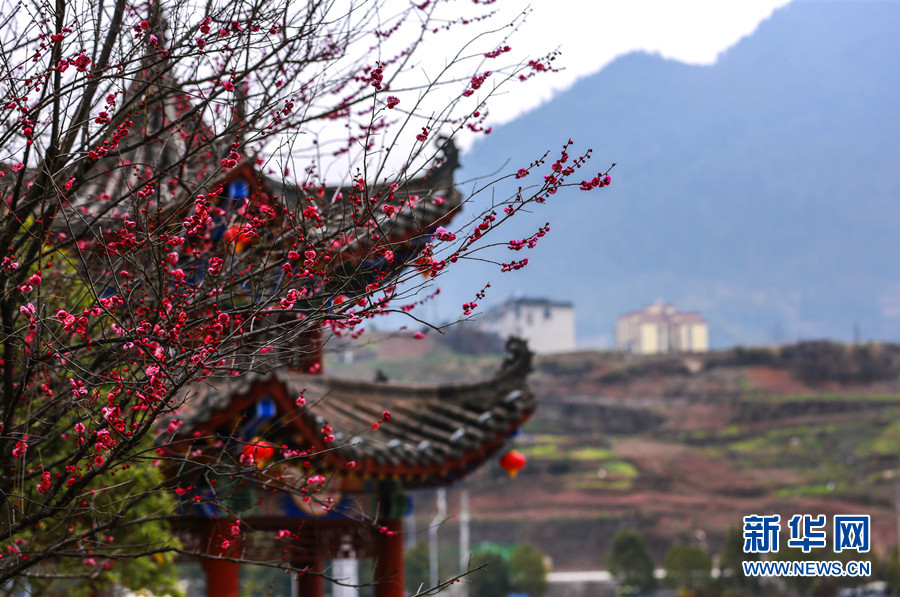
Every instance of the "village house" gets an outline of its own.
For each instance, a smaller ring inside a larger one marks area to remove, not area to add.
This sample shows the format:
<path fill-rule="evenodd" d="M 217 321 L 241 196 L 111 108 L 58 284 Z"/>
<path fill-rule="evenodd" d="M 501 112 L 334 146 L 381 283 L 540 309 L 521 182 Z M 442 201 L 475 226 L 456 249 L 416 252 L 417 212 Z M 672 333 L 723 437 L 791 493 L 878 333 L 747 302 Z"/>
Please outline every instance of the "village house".
<path fill-rule="evenodd" d="M 575 322 L 575 309 L 572 303 L 555 301 L 539 298 L 522 298 L 511 299 L 485 312 L 478 320 L 478 329 L 495 334 L 502 338 L 515 337 L 527 340 L 530 349 L 537 354 L 560 353 L 574 351 L 576 347 Z"/>
<path fill-rule="evenodd" d="M 618 318 L 615 330 L 616 346 L 617 350 L 640 354 L 662 354 L 676 352 L 705 352 L 709 350 L 709 335 L 707 322 L 697 313 L 677 311 L 674 305 L 656 302 L 647 306 L 643 310 L 624 314 Z"/>

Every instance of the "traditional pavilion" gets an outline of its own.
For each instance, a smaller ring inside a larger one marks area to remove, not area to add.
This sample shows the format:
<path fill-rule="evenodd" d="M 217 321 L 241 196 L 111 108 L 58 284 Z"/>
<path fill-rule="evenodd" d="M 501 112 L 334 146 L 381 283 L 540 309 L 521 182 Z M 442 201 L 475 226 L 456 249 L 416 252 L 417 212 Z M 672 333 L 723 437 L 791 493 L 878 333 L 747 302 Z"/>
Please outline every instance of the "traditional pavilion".
<path fill-rule="evenodd" d="M 406 491 L 451 484 L 472 472 L 503 447 L 509 437 L 532 413 L 536 402 L 525 381 L 532 355 L 522 341 L 509 341 L 508 356 L 496 376 L 481 382 L 433 386 L 354 381 L 281 369 L 265 375 L 247 374 L 234 379 L 213 380 L 197 386 L 169 451 L 182 453 L 191 472 L 178 475 L 182 509 L 178 523 L 191 550 L 211 556 L 203 561 L 209 596 L 239 596 L 239 559 L 287 564 L 313 573 L 296 575 L 298 595 L 312 597 L 323 595 L 323 563 L 347 553 L 374 560 L 374 592 L 377 597 L 404 596 L 402 519 L 411 507 Z M 251 481 L 239 473 L 255 465 L 261 466 Z M 276 452 L 278 464 L 266 465 Z"/>
<path fill-rule="evenodd" d="M 262 562 L 308 571 L 295 576 L 295 594 L 304 597 L 320 597 L 324 591 L 325 562 L 349 554 L 374 561 L 374 591 L 376 597 L 403 597 L 404 592 L 402 519 L 410 509 L 408 490 L 449 485 L 472 472 L 498 451 L 533 412 L 536 401 L 526 382 L 532 355 L 523 341 L 509 340 L 506 359 L 494 377 L 480 382 L 433 386 L 344 380 L 321 375 L 320 335 L 309 334 L 297 340 L 297 358 L 269 372 L 247 367 L 238 376 L 207 379 L 186 389 L 178 431 L 160 434 L 159 443 L 172 465 L 166 469 L 181 503 L 176 525 L 189 550 L 202 555 L 209 597 L 238 596 L 240 560 Z M 455 147 L 446 143 L 439 165 L 424 178 L 413 180 L 396 192 L 420 198 L 412 208 L 383 227 L 395 253 L 402 256 L 397 271 L 387 271 L 385 263 L 362 263 L 369 255 L 366 236 L 358 237 L 340 263 L 361 277 L 375 270 L 381 278 L 396 276 L 403 264 L 411 263 L 439 225 L 448 223 L 462 203 L 451 176 L 458 165 Z M 251 196 L 264 187 L 266 197 L 279 197 L 289 206 L 299 200 L 244 166 L 232 170 L 225 182 L 229 197 Z M 343 218 L 339 211 L 327 217 Z"/>

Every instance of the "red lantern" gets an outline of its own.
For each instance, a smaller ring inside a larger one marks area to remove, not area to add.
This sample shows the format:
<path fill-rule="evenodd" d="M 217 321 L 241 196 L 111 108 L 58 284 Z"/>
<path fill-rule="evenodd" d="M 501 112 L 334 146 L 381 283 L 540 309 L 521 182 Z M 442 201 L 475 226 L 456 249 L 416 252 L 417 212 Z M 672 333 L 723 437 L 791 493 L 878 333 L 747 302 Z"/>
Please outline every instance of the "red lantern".
<path fill-rule="evenodd" d="M 242 450 L 242 461 L 246 463 L 252 462 L 255 466 L 260 467 L 273 458 L 278 447 L 272 443 L 255 437 L 251 442 L 245 445 Z"/>
<path fill-rule="evenodd" d="M 233 226 L 225 231 L 224 236 L 225 243 L 230 243 L 236 240 L 236 246 L 237 250 L 241 250 L 252 241 L 252 235 L 242 231 L 244 229 L 240 226 Z"/>
<path fill-rule="evenodd" d="M 517 450 L 513 449 L 502 456 L 499 461 L 501 468 L 505 470 L 510 477 L 514 478 L 525 465 L 527 461 L 526 457 L 522 453 Z"/>

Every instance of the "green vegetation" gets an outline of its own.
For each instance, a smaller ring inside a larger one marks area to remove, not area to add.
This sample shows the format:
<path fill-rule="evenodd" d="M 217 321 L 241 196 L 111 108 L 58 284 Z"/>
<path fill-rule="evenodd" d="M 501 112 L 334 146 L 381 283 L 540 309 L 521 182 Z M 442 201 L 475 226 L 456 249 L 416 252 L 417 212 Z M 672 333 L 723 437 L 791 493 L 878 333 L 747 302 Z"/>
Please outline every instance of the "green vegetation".
<path fill-rule="evenodd" d="M 468 577 L 470 583 L 469 588 L 469 597 L 494 597 L 507 594 L 511 587 L 509 566 L 502 555 L 494 553 L 480 553 L 472 555 L 471 568 L 482 568 L 471 573 Z"/>
<path fill-rule="evenodd" d="M 511 585 L 514 591 L 527 594 L 531 597 L 542 597 L 547 587 L 547 576 L 548 570 L 544 555 L 531 544 L 526 543 L 518 546 L 511 555 L 509 564 Z"/>
<path fill-rule="evenodd" d="M 589 478 L 585 479 L 576 479 L 569 482 L 565 485 L 568 489 L 577 490 L 616 491 L 628 491 L 632 486 L 632 481 L 629 479 L 614 479 Z"/>
<path fill-rule="evenodd" d="M 869 393 L 863 394 L 853 394 L 832 392 L 828 393 L 777 394 L 757 392 L 742 395 L 742 400 L 753 402 L 788 403 L 831 402 L 849 402 L 900 403 L 900 394 Z"/>
<path fill-rule="evenodd" d="M 758 554 L 744 552 L 743 548 L 744 544 L 743 531 L 737 527 L 731 527 L 726 533 L 724 546 L 719 556 L 718 566 L 720 571 L 719 584 L 725 586 L 747 588 L 755 588 L 760 583 L 756 577 L 748 577 L 744 574 L 742 562 L 758 560 Z"/>
<path fill-rule="evenodd" d="M 405 581 L 408 594 L 416 594 L 420 589 L 428 587 L 429 581 L 429 548 L 427 543 L 419 542 L 405 552 Z"/>
<path fill-rule="evenodd" d="M 577 460 L 589 461 L 594 460 L 606 460 L 615 458 L 615 454 L 610 450 L 602 448 L 588 447 L 582 447 L 571 451 L 566 455 L 570 458 Z"/>
<path fill-rule="evenodd" d="M 667 584 L 673 588 L 684 589 L 692 589 L 707 586 L 711 580 L 712 562 L 708 554 L 699 547 L 691 545 L 675 545 L 670 548 L 666 554 L 664 564 Z"/>
<path fill-rule="evenodd" d="M 543 459 L 559 457 L 561 453 L 558 445 L 554 444 L 536 444 L 538 445 L 523 446 L 521 451 L 529 458 L 534 458 Z"/>
<path fill-rule="evenodd" d="M 617 533 L 613 539 L 606 561 L 607 566 L 610 572 L 621 585 L 634 588 L 639 592 L 651 591 L 656 585 L 654 574 L 655 566 L 646 539 L 636 531 L 624 529 Z"/>
<path fill-rule="evenodd" d="M 620 460 L 611 460 L 603 464 L 603 470 L 605 470 L 608 475 L 631 478 L 637 477 L 638 473 L 637 469 L 629 462 Z"/>
<path fill-rule="evenodd" d="M 478 544 L 468 566 L 474 570 L 462 580 L 469 583 L 469 593 L 471 597 L 492 597 L 514 591 L 526 593 L 533 597 L 541 597 L 546 589 L 548 571 L 544 555 L 531 544 L 525 543 L 513 546 L 490 544 Z M 425 543 L 418 543 L 405 552 L 405 572 L 407 592 L 411 595 L 429 587 L 429 546 Z M 445 581 L 458 572 L 458 549 L 454 546 L 439 549 L 439 580 Z"/>
<path fill-rule="evenodd" d="M 870 440 L 860 444 L 858 452 L 860 456 L 870 455 L 877 456 L 894 456 L 900 453 L 900 419 L 881 430 L 879 434 Z"/>

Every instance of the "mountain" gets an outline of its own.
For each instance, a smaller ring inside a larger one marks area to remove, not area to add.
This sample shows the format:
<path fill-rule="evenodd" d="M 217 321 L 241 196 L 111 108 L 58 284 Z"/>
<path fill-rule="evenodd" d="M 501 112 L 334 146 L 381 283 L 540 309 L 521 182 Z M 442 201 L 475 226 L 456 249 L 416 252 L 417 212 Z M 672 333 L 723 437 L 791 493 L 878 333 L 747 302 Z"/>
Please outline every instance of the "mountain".
<path fill-rule="evenodd" d="M 692 66 L 643 53 L 625 55 L 533 111 L 495 130 L 462 155 L 457 181 L 516 171 L 551 149 L 551 160 L 570 136 L 575 142 L 571 152 L 594 148 L 585 178 L 615 162 L 612 186 L 591 193 L 568 188 L 494 239 L 523 238 L 549 220 L 552 229 L 534 251 L 514 254 L 502 248 L 493 254 L 501 261 L 528 256 L 531 263 L 520 271 L 500 274 L 499 267 L 477 263 L 441 279 L 440 315 L 450 317 L 481 288 L 471 281 L 489 279 L 492 287 L 479 307 L 487 307 L 516 293 L 575 302 L 580 342 L 609 345 L 616 316 L 662 298 L 683 310 L 698 311 L 708 319 L 713 347 L 815 338 L 850 340 L 857 325 L 862 339 L 900 340 L 900 32 L 899 3 L 792 3 L 778 10 L 752 34 L 721 55 L 713 66 Z M 543 175 L 537 173 L 494 189 L 498 198 Z M 477 185 L 463 183 L 460 190 L 471 191 Z"/>

